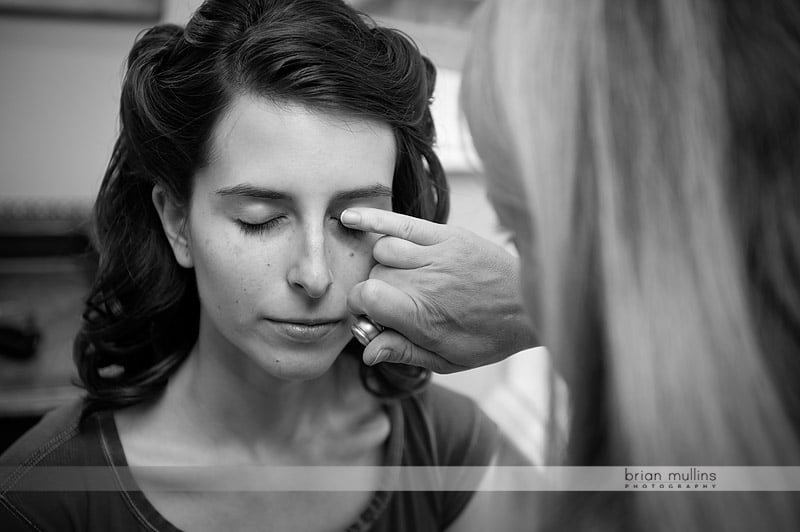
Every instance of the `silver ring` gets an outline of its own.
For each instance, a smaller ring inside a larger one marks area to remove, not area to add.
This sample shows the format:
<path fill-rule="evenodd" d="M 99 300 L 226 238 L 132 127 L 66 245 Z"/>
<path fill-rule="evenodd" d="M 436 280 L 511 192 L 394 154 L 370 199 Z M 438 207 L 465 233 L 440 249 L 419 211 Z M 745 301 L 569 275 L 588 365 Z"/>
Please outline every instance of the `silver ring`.
<path fill-rule="evenodd" d="M 351 331 L 353 335 L 363 346 L 367 346 L 372 340 L 382 332 L 384 328 L 365 316 L 359 316 L 351 327 Z"/>

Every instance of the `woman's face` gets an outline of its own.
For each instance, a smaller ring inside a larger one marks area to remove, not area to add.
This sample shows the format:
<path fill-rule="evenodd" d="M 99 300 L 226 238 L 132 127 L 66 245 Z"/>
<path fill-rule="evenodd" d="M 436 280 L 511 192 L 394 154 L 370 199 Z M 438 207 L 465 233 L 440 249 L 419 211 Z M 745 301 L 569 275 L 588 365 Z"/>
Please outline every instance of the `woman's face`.
<path fill-rule="evenodd" d="M 275 103 L 267 99 L 241 95 L 222 118 L 212 135 L 210 163 L 196 174 L 187 223 L 187 266 L 194 267 L 201 304 L 199 349 L 234 361 L 244 356 L 271 375 L 282 379 L 303 380 L 318 377 L 329 369 L 351 337 L 346 296 L 351 287 L 367 278 L 374 261 L 371 254 L 376 235 L 348 230 L 338 222 L 341 210 L 358 205 L 391 210 L 391 191 L 396 152 L 393 133 L 386 124 L 312 111 L 300 105 Z"/>

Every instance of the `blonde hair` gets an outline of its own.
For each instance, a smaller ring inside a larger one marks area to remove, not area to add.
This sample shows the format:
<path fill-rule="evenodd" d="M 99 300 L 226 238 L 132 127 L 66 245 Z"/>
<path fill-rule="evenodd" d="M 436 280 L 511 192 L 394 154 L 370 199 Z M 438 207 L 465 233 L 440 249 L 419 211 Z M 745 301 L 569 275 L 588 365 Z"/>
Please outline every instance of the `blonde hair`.
<path fill-rule="evenodd" d="M 488 172 L 516 173 L 522 178 L 533 225 L 539 289 L 536 325 L 570 387 L 572 415 L 567 462 L 576 465 L 678 466 L 691 465 L 800 465 L 797 394 L 800 321 L 800 280 L 791 265 L 800 266 L 800 156 L 800 128 L 789 129 L 796 149 L 764 162 L 758 149 L 737 153 L 741 143 L 743 101 L 762 95 L 766 83 L 792 82 L 796 95 L 770 104 L 798 117 L 798 70 L 800 10 L 786 2 L 772 2 L 771 9 L 731 7 L 725 13 L 712 2 L 685 0 L 640 1 L 504 0 L 483 6 L 465 73 L 461 101 Z M 605 494 L 584 497 L 583 508 L 555 509 L 555 519 L 572 519 L 574 528 L 691 529 L 799 529 L 800 518 L 788 494 Z M 769 70 L 747 71 L 755 62 L 730 45 L 746 47 L 769 26 L 772 52 L 781 56 Z M 765 256 L 752 256 L 758 235 L 775 231 L 784 239 Z M 775 311 L 763 289 L 771 282 L 789 293 L 782 308 Z M 753 114 L 766 132 L 784 123 Z M 749 207 L 744 182 L 756 183 Z M 763 213 L 768 195 L 778 213 Z M 743 42 L 725 41 L 740 28 Z M 764 334 L 766 326 L 782 331 L 775 338 Z M 787 18 L 783 34 L 776 14 Z"/>

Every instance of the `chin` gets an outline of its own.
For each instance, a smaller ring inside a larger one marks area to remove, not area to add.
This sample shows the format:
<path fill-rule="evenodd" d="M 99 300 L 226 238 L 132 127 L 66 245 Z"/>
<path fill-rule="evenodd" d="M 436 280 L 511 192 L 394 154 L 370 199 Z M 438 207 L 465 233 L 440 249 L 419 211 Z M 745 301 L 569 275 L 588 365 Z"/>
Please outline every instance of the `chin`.
<path fill-rule="evenodd" d="M 258 361 L 265 371 L 276 378 L 293 381 L 304 381 L 317 379 L 327 373 L 335 364 L 342 350 L 331 351 L 327 349 L 323 352 L 311 350 L 297 351 L 283 351 L 276 353 L 266 359 L 259 357 Z"/>

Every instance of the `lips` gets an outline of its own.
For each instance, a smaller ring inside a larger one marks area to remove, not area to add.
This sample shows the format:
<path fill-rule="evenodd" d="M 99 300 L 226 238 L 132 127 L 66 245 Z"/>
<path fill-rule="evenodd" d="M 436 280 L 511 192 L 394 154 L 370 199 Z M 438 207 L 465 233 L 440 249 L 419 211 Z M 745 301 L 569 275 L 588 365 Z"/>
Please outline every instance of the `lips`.
<path fill-rule="evenodd" d="M 341 324 L 344 320 L 277 320 L 267 319 L 266 321 L 282 336 L 292 341 L 302 343 L 308 343 L 317 342 L 325 338 Z"/>

